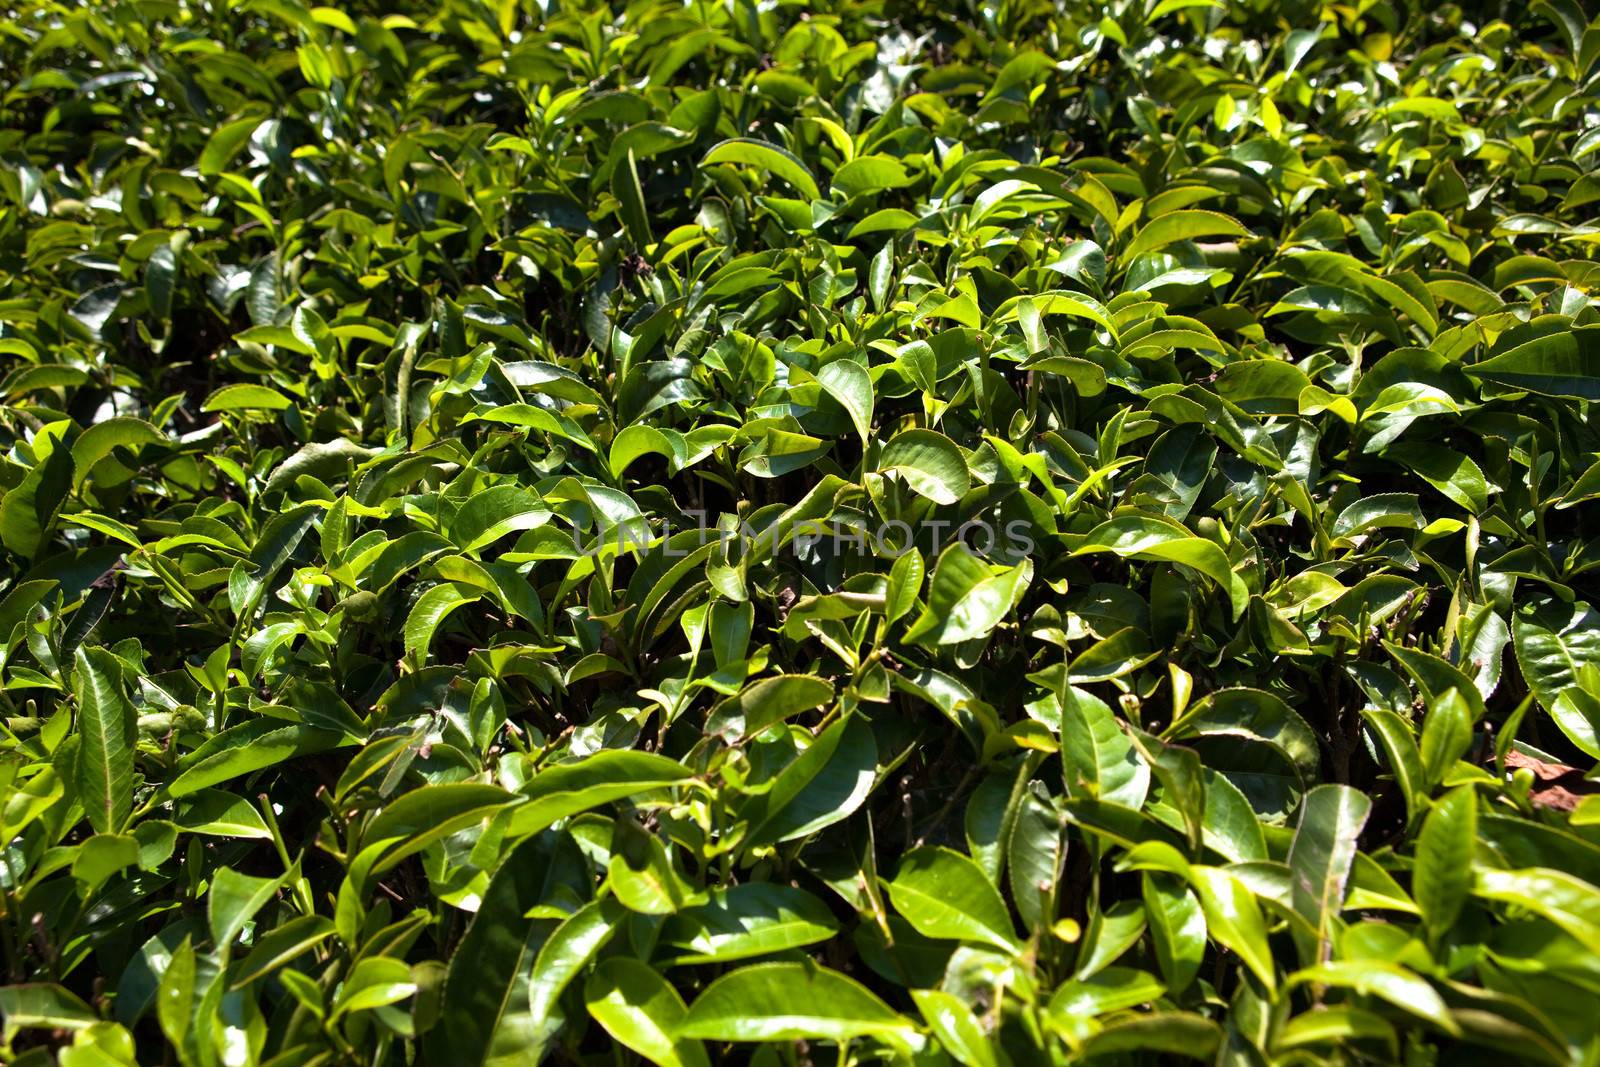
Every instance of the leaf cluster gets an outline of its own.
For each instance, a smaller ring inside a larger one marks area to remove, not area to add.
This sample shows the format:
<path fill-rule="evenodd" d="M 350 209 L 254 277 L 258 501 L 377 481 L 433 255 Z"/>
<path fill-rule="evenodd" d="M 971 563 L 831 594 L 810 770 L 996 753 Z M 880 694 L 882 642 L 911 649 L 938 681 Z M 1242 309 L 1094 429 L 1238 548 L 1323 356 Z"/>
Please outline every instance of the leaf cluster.
<path fill-rule="evenodd" d="M 1496 5 L 1280 0 L 665 0 L 303 4 L 297 0 L 18 0 L 0 25 L 0 1061 L 24 1064 L 812 1064 L 1268 1064 L 1600 1061 L 1600 608 L 1599 312 L 1600 27 L 1572 0 Z"/>

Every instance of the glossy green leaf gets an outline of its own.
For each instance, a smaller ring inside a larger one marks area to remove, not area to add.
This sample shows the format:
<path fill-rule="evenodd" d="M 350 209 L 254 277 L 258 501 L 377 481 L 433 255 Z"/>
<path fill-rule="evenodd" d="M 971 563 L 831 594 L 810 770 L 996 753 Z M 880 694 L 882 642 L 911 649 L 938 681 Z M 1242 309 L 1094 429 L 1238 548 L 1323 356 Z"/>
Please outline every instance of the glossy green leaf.
<path fill-rule="evenodd" d="M 0 1013 L 8 1040 L 19 1031 L 27 1029 L 77 1030 L 94 1024 L 98 1018 L 82 1000 L 62 986 L 52 983 L 25 983 L 0 987 Z"/>
<path fill-rule="evenodd" d="M 1188 988 L 1197 975 L 1205 953 L 1207 927 L 1203 911 L 1196 896 L 1175 877 L 1148 872 L 1143 877 L 1143 914 L 1147 922 L 1156 959 L 1167 986 L 1178 994 Z M 1110 968 L 1095 974 L 1111 974 L 1121 969 Z M 1120 980 L 1114 975 L 1110 982 L 1115 985 Z"/>
<path fill-rule="evenodd" d="M 585 987 L 585 1000 L 589 1013 L 619 1042 L 660 1067 L 693 1067 L 710 1063 L 702 1044 L 694 1039 L 674 1037 L 688 1011 L 683 1000 L 672 986 L 656 972 L 644 964 L 623 957 L 604 961 L 590 977 Z"/>
<path fill-rule="evenodd" d="M 969 492 L 971 480 L 966 462 L 957 446 L 948 438 L 934 431 L 915 429 L 897 435 L 885 444 L 879 458 L 879 471 L 898 473 L 916 493 L 938 504 L 954 504 Z"/>
<path fill-rule="evenodd" d="M 1241 224 L 1229 216 L 1216 212 L 1197 210 L 1175 211 L 1152 219 L 1139 229 L 1124 253 L 1129 258 L 1181 241 L 1216 236 L 1241 236 L 1249 233 Z"/>
<path fill-rule="evenodd" d="M 1578 671 L 1585 665 L 1600 666 L 1600 618 L 1587 603 L 1544 602 L 1518 612 L 1511 623 L 1517 660 L 1530 689 L 1566 736 L 1586 753 L 1600 760 L 1600 719 L 1595 716 L 1595 702 L 1578 682 Z"/>
<path fill-rule="evenodd" d="M 1347 786 L 1328 784 L 1313 789 L 1305 795 L 1288 859 L 1293 878 L 1293 901 L 1295 909 L 1320 933 L 1326 931 L 1341 909 L 1358 842 L 1371 810 L 1371 800 L 1364 794 Z"/>
<path fill-rule="evenodd" d="M 909 1038 L 913 1025 L 854 979 L 812 963 L 773 963 L 747 966 L 731 972 L 712 982 L 693 1002 L 677 1030 L 680 1037 L 722 1041 L 756 1041 L 818 1039 L 840 1042 L 859 1037 L 874 1037 L 901 1044 Z"/>
<path fill-rule="evenodd" d="M 283 879 L 261 878 L 243 874 L 225 866 L 219 870 L 213 878 L 208 898 L 208 920 L 214 943 L 220 950 L 229 947 L 248 921 L 277 894 Z"/>
<path fill-rule="evenodd" d="M 1057 988 L 1050 1000 L 1049 1009 L 1054 1012 L 1073 1017 L 1092 1016 L 1111 1013 L 1154 1002 L 1166 992 L 1166 987 L 1152 975 L 1129 968 L 1112 967 L 1101 971 L 1091 978 L 1070 981 Z"/>
<path fill-rule="evenodd" d="M 1031 567 L 1026 561 L 1018 566 L 1003 568 L 987 565 L 960 544 L 947 548 L 937 559 L 929 586 L 927 609 L 906 632 L 905 641 L 916 643 L 950 644 L 986 636 L 995 629 L 1012 609 L 1031 581 Z"/>
<path fill-rule="evenodd" d="M 1061 730 L 1063 763 L 1069 772 L 1068 787 L 1071 791 L 1081 783 L 1103 799 L 1136 809 L 1142 806 L 1149 789 L 1150 771 L 1120 728 L 1109 707 L 1097 697 L 1083 690 L 1069 688 L 1063 706 Z"/>
<path fill-rule="evenodd" d="M 581 760 L 548 768 L 537 775 L 525 790 L 530 802 L 521 805 L 511 815 L 509 832 L 520 835 L 534 833 L 566 817 L 606 803 L 671 785 L 689 777 L 692 772 L 675 761 L 650 753 L 611 750 L 600 752 Z"/>
<path fill-rule="evenodd" d="M 924 1020 L 947 1052 L 966 1067 L 995 1067 L 999 1061 L 977 1018 L 960 999 L 950 994 L 930 989 L 911 990 L 911 995 Z"/>
<path fill-rule="evenodd" d="M 58 516 L 74 482 L 75 468 L 71 450 L 57 442 L 45 457 L 30 469 L 18 484 L 8 490 L 0 501 L 0 542 L 13 554 L 30 561 L 40 553 L 53 530 Z"/>
<path fill-rule="evenodd" d="M 1242 613 L 1248 595 L 1242 581 L 1234 572 L 1226 556 L 1218 546 L 1208 540 L 1190 535 L 1178 524 L 1133 516 L 1108 521 L 1089 533 L 1085 543 L 1077 548 L 1076 553 L 1110 552 L 1122 557 L 1181 563 L 1194 568 L 1214 581 L 1227 594 L 1235 617 Z"/>
<path fill-rule="evenodd" d="M 1487 359 L 1470 364 L 1466 369 L 1472 376 L 1499 386 L 1554 397 L 1567 397 L 1589 401 L 1600 400 L 1600 376 L 1595 373 L 1595 365 L 1600 359 L 1600 327 L 1587 326 L 1534 339 Z"/>
<path fill-rule="evenodd" d="M 118 663 L 107 651 L 79 649 L 76 654 L 77 735 L 80 739 L 77 760 L 78 786 L 89 822 L 99 833 L 118 833 L 126 823 L 133 807 L 134 744 L 137 738 L 134 709 L 124 692 Z"/>
<path fill-rule="evenodd" d="M 996 888 L 970 858 L 944 847 L 926 847 L 914 850 L 901 858 L 894 879 L 886 884 L 894 907 L 920 932 L 930 937 L 980 942 L 1004 949 L 1015 949 L 1017 942 L 1007 910 Z"/>
<path fill-rule="evenodd" d="M 767 142 L 746 138 L 731 138 L 713 147 L 701 160 L 701 166 L 725 163 L 748 165 L 777 175 L 808 199 L 816 199 L 821 193 L 813 177 L 800 160 L 787 150 Z"/>
<path fill-rule="evenodd" d="M 759 733 L 776 723 L 825 704 L 833 698 L 833 686 L 824 679 L 808 675 L 780 675 L 760 680 L 718 705 L 707 720 L 707 730 L 731 736 L 746 736 Z"/>
<path fill-rule="evenodd" d="M 602 899 L 587 903 L 562 921 L 538 950 L 528 982 L 529 1012 L 533 1018 L 545 1018 L 551 1014 L 561 994 L 613 937 L 623 912 L 612 900 Z"/>
<path fill-rule="evenodd" d="M 854 716 L 836 721 L 778 775 L 769 791 L 758 795 L 749 810 L 752 826 L 747 839 L 753 843 L 773 843 L 800 838 L 850 816 L 865 800 L 872 785 L 879 751 L 870 728 Z"/>
<path fill-rule="evenodd" d="M 1313 983 L 1346 989 L 1359 994 L 1380 999 L 1403 1011 L 1428 1021 L 1448 1033 L 1457 1035 L 1460 1030 L 1442 998 L 1426 980 L 1396 964 L 1381 960 L 1351 960 L 1326 963 L 1297 972 L 1290 979 L 1290 985 Z"/>
<path fill-rule="evenodd" d="M 1434 804 L 1422 824 L 1416 847 L 1416 861 L 1412 882 L 1415 897 L 1434 936 L 1440 936 L 1454 924 L 1472 888 L 1472 866 L 1477 828 L 1476 798 L 1471 786 L 1462 786 L 1453 790 Z"/>
<path fill-rule="evenodd" d="M 674 956 L 674 964 L 721 962 L 771 954 L 827 940 L 839 930 L 838 923 L 823 902 L 803 889 L 764 882 L 753 882 L 713 889 L 706 902 L 685 906 L 663 924 L 659 943 Z"/>
<path fill-rule="evenodd" d="M 1600 891 L 1590 884 L 1561 871 L 1538 868 L 1511 870 L 1476 868 L 1472 892 L 1477 896 L 1522 907 L 1548 920 L 1579 941 L 1590 952 L 1600 951 Z"/>
<path fill-rule="evenodd" d="M 871 378 L 864 367 L 850 359 L 840 359 L 823 366 L 817 373 L 817 381 L 848 413 L 854 426 L 864 442 L 869 441 L 874 407 L 874 391 Z"/>

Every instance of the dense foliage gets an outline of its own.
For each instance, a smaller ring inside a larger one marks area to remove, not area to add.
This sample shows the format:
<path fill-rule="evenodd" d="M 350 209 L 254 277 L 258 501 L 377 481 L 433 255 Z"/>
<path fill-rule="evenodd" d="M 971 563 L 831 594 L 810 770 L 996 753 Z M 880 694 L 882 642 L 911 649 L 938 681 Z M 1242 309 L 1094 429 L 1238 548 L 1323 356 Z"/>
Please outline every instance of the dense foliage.
<path fill-rule="evenodd" d="M 511 0 L 304 8 L 293 0 L 17 0 L 0 23 L 0 848 L 0 1059 L 28 1064 L 591 1063 L 1045 1063 L 1600 1062 L 1600 802 L 1587 795 L 1600 747 L 1600 314 L 1599 30 L 1573 0 L 1483 6 L 1278 0 L 638 1 L 624 8 Z"/>

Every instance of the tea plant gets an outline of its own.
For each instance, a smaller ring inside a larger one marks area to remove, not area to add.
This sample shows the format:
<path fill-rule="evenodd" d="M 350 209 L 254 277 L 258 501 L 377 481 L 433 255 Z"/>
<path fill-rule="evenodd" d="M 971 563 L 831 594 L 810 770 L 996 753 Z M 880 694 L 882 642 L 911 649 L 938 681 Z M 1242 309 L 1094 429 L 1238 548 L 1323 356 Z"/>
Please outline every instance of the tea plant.
<path fill-rule="evenodd" d="M 22 1064 L 948 1064 L 1600 1063 L 1600 581 L 1600 314 L 1600 28 L 1574 0 L 1495 5 L 1107 0 L 476 2 L 305 7 L 296 0 L 19 0 L 0 20 L 0 1060 Z"/>

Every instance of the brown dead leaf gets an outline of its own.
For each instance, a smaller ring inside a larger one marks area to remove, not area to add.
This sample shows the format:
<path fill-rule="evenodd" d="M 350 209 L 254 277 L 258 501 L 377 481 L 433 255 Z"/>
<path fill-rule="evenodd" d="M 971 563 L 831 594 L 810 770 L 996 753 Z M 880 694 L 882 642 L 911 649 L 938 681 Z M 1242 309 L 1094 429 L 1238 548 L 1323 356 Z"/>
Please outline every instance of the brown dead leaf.
<path fill-rule="evenodd" d="M 1528 768 L 1533 774 L 1536 783 L 1530 792 L 1530 799 L 1536 805 L 1558 811 L 1569 812 L 1577 807 L 1583 796 L 1600 792 L 1600 784 L 1586 779 L 1580 770 L 1568 765 L 1544 762 L 1513 750 L 1506 754 L 1505 765 L 1511 769 Z"/>

